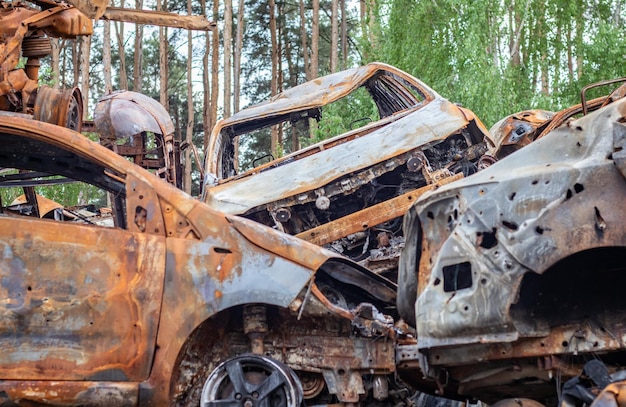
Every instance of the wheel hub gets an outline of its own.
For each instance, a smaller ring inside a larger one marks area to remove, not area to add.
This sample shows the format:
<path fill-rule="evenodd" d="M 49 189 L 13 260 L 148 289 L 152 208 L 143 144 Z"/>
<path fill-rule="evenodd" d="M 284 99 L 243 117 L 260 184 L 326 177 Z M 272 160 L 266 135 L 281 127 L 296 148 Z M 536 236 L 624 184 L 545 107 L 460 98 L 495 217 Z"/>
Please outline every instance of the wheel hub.
<path fill-rule="evenodd" d="M 302 386 L 295 373 L 287 366 L 275 360 L 258 355 L 251 354 L 234 357 L 220 364 L 209 376 L 206 381 L 202 392 L 201 407 L 222 406 L 265 407 L 300 407 L 303 396 Z"/>

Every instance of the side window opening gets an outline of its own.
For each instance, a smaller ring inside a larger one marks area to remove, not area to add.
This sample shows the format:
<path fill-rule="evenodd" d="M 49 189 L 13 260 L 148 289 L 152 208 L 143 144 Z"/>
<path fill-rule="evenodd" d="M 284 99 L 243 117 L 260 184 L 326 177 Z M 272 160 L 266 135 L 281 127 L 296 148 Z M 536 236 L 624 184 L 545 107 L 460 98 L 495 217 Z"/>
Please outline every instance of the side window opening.
<path fill-rule="evenodd" d="M 62 222 L 76 223 L 108 227 L 126 228 L 125 197 L 125 187 L 122 176 L 118 175 L 95 162 L 63 149 L 37 140 L 0 133 L 0 143 L 3 147 L 0 153 L 0 213 L 5 216 L 25 216 Z"/>
<path fill-rule="evenodd" d="M 219 178 L 226 179 L 254 169 L 265 170 L 265 166 L 288 154 L 293 153 L 309 145 L 341 135 L 378 122 L 395 114 L 425 104 L 429 98 L 418 86 L 395 74 L 388 72 L 379 72 L 344 96 L 321 106 L 280 115 L 260 117 L 254 120 L 250 120 L 222 129 L 221 138 L 223 144 L 217 145 L 220 152 L 220 171 Z M 272 151 L 272 132 L 279 142 Z M 281 165 L 284 161 L 275 165 Z"/>

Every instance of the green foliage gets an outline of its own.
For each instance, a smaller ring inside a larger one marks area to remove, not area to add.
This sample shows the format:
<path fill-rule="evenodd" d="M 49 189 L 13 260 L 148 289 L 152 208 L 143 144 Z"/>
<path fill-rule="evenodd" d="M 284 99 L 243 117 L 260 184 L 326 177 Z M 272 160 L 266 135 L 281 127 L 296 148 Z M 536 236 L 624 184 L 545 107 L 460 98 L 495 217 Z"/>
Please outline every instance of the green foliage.
<path fill-rule="evenodd" d="M 321 118 L 315 131 L 315 142 L 320 141 L 349 131 L 355 128 L 361 127 L 370 122 L 379 120 L 378 112 L 375 104 L 365 88 L 359 88 L 358 90 L 332 104 L 323 107 Z"/>
<path fill-rule="evenodd" d="M 35 193 L 56 202 L 65 207 L 93 204 L 97 207 L 102 207 L 106 206 L 106 196 L 105 192 L 95 186 L 79 182 L 73 183 L 35 187 Z M 17 198 L 24 194 L 23 188 L 15 187 L 9 188 L 0 188 L 0 193 L 1 201 L 3 206 L 8 206 Z"/>
<path fill-rule="evenodd" d="M 68 207 L 80 205 L 92 204 L 98 207 L 106 207 L 106 195 L 104 191 L 92 185 L 79 182 L 46 187 L 35 187 L 36 193 L 54 201 L 64 206 Z"/>
<path fill-rule="evenodd" d="M 585 0 L 570 1 L 556 0 L 479 0 L 468 2 L 457 0 L 387 0 L 386 6 L 389 11 L 381 26 L 382 34 L 380 45 L 371 58 L 384 61 L 403 69 L 423 80 L 442 95 L 471 109 L 489 126 L 506 115 L 520 110 L 538 108 L 557 110 L 578 102 L 578 94 L 582 86 L 599 80 L 623 76 L 626 41 L 623 26 L 626 10 L 623 0 L 593 2 Z M 520 52 L 514 52 L 516 43 Z"/>

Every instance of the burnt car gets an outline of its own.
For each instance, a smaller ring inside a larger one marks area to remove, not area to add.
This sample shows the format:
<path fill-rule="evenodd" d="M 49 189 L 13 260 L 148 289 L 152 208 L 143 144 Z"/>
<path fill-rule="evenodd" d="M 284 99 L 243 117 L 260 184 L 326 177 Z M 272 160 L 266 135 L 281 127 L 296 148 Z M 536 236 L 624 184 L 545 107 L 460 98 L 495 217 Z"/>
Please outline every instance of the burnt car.
<path fill-rule="evenodd" d="M 601 103 L 595 111 L 580 118 L 570 120 L 473 176 L 442 187 L 419 200 L 405 216 L 406 245 L 400 261 L 398 303 L 400 314 L 416 326 L 417 344 L 398 348 L 400 375 L 409 382 L 415 373 L 410 369 L 417 366 L 438 385 L 441 394 L 477 398 L 490 404 L 503 399 L 527 397 L 550 406 L 560 400 L 567 405 L 590 405 L 589 399 L 569 404 L 568 399 L 595 396 L 581 383 L 593 380 L 606 384 L 626 363 L 626 305 L 622 291 L 626 274 L 626 219 L 620 205 L 626 197 L 626 98 L 612 98 Z M 603 362 L 588 368 L 591 359 Z"/>
<path fill-rule="evenodd" d="M 583 87 L 581 91 L 581 103 L 569 107 L 557 112 L 538 109 L 521 111 L 510 115 L 502 119 L 492 126 L 489 131 L 490 137 L 486 139 L 488 150 L 481 158 L 478 165 L 480 169 L 484 168 L 516 151 L 556 129 L 568 121 L 596 110 L 626 96 L 626 85 L 621 85 L 607 95 L 587 100 L 587 94 L 590 90 L 626 82 L 626 78 L 620 78 L 594 83 Z"/>
<path fill-rule="evenodd" d="M 486 149 L 483 140 L 489 133 L 472 112 L 448 101 L 417 79 L 398 69 L 382 63 L 372 63 L 301 84 L 219 122 L 212 131 L 205 161 L 205 180 L 202 199 L 213 207 L 230 214 L 237 214 L 319 245 L 327 246 L 354 259 L 379 272 L 394 272 L 402 243 L 401 217 L 422 193 L 475 171 L 477 161 Z M 340 128 L 324 121 L 336 119 L 333 108 L 342 103 L 347 110 L 361 106 L 371 106 L 367 117 L 355 117 L 347 131 L 277 159 L 270 155 L 271 151 L 259 152 L 250 169 L 242 165 L 242 154 L 251 152 L 246 138 L 282 129 L 284 135 L 307 138 L 312 128 Z"/>
<path fill-rule="evenodd" d="M 72 130 L 34 120 L 0 115 L 0 186 L 26 190 L 26 197 L 0 214 L 0 405 L 179 406 L 249 405 L 254 406 L 298 406 L 357 403 L 380 406 L 383 399 L 396 406 L 407 393 L 394 381 L 396 332 L 392 317 L 396 285 L 335 253 L 243 218 L 222 214 L 133 163 Z M 37 196 L 46 185 L 79 183 L 102 192 L 103 202 L 111 201 L 110 216 L 110 227 L 95 224 L 88 216 L 46 217 L 47 210 L 20 213 L 14 206 L 20 202 L 37 207 Z"/>

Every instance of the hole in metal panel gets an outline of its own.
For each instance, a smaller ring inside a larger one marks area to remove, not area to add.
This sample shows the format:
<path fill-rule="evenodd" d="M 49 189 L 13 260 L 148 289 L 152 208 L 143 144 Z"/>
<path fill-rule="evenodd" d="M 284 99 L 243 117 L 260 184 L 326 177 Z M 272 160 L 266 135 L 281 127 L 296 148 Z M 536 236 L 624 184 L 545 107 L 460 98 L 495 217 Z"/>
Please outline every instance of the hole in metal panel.
<path fill-rule="evenodd" d="M 468 261 L 453 265 L 443 267 L 444 287 L 444 292 L 450 292 L 472 287 L 471 265 Z"/>

